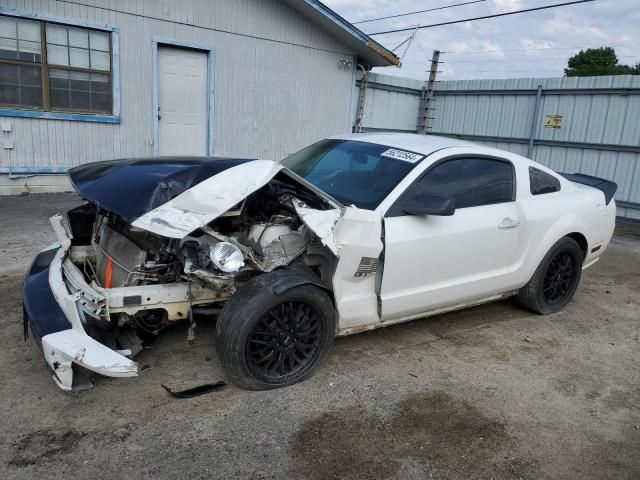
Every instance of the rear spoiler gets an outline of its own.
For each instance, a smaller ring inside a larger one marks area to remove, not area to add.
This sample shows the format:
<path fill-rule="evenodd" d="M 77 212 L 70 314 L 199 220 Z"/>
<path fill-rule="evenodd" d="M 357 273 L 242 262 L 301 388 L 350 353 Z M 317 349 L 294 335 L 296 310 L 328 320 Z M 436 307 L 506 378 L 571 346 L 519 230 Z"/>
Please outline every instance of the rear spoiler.
<path fill-rule="evenodd" d="M 606 204 L 608 205 L 615 194 L 617 189 L 617 183 L 597 177 L 584 174 L 574 173 L 572 174 L 559 172 L 559 174 L 570 181 L 585 185 L 601 190 L 605 196 Z"/>

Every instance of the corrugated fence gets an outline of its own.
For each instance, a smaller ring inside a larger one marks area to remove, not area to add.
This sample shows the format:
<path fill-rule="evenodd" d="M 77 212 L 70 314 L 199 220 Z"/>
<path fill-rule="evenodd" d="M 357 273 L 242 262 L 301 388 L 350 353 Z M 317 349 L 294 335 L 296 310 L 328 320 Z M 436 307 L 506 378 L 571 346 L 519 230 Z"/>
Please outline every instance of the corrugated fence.
<path fill-rule="evenodd" d="M 435 95 L 434 110 L 429 112 L 431 134 L 462 138 L 527 156 L 557 171 L 586 173 L 609 179 L 619 183 L 616 199 L 621 217 L 640 219 L 640 76 L 601 76 L 601 77 L 451 81 L 439 82 Z M 423 82 L 373 73 L 369 77 L 363 121 L 363 131 L 389 130 L 415 132 L 421 108 Z"/>

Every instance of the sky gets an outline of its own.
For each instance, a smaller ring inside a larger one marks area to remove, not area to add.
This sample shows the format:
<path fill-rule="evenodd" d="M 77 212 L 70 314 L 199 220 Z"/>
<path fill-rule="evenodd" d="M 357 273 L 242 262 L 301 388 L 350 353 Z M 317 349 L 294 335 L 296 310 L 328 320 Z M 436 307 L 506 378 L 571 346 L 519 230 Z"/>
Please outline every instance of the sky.
<path fill-rule="evenodd" d="M 615 47 L 620 63 L 634 65 L 640 62 L 640 0 L 597 0 L 592 2 L 509 16 L 419 30 L 399 69 L 395 67 L 375 68 L 376 72 L 420 79 L 426 79 L 426 70 L 434 49 L 442 50 L 439 79 L 525 78 L 562 77 L 569 57 L 583 48 L 607 46 Z M 564 2 L 569 0 L 486 0 L 478 3 L 437 11 L 355 25 L 366 33 L 371 33 L 418 25 L 425 25 Z M 324 3 L 351 22 L 464 2 L 469 0 L 324 0 Z M 410 36 L 411 32 L 372 36 L 391 50 Z M 395 52 L 401 56 L 404 47 Z"/>

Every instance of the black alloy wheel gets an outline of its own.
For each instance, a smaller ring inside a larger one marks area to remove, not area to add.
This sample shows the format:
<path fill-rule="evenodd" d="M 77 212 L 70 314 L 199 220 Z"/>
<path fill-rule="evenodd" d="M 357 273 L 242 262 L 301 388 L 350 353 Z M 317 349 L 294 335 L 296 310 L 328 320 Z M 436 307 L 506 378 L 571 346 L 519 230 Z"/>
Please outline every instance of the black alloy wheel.
<path fill-rule="evenodd" d="M 570 291 L 574 280 L 576 267 L 574 257 L 567 251 L 561 251 L 550 262 L 545 273 L 543 285 L 543 294 L 545 302 L 551 305 L 561 303 Z"/>
<path fill-rule="evenodd" d="M 573 297 L 580 281 L 583 261 L 586 253 L 572 237 L 563 237 L 552 246 L 540 263 L 528 283 L 519 290 L 516 299 L 521 305 L 535 312 L 542 314 L 550 314 L 558 312 L 568 304 Z"/>
<path fill-rule="evenodd" d="M 300 300 L 284 302 L 272 308 L 261 317 L 246 344 L 246 357 L 247 365 L 254 375 L 262 377 L 280 377 L 297 373 L 308 366 L 319 349 L 320 340 L 323 336 L 323 324 L 320 320 L 320 315 L 312 305 Z"/>
<path fill-rule="evenodd" d="M 314 284 L 294 272 L 283 269 L 258 276 L 239 289 L 225 304 L 216 324 L 216 348 L 229 381 L 242 388 L 253 390 L 261 390 L 283 387 L 308 379 L 327 356 L 331 349 L 336 331 L 337 313 L 328 291 Z"/>

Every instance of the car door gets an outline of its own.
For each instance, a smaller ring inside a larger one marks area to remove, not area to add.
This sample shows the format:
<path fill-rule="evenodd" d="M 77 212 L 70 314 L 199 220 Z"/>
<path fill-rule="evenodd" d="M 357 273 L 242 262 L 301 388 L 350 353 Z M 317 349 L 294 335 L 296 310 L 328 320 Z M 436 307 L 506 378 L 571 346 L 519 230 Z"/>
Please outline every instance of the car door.
<path fill-rule="evenodd" d="M 403 193 L 389 210 L 384 219 L 384 256 L 382 280 L 380 291 L 382 321 L 391 321 L 474 301 L 502 293 L 512 288 L 520 256 L 519 252 L 523 241 L 523 216 L 516 199 L 515 168 L 507 159 L 464 156 L 444 159 L 431 166 Z M 418 191 L 449 197 L 455 202 L 455 212 L 451 216 L 407 214 L 403 209 L 403 203 Z"/>

